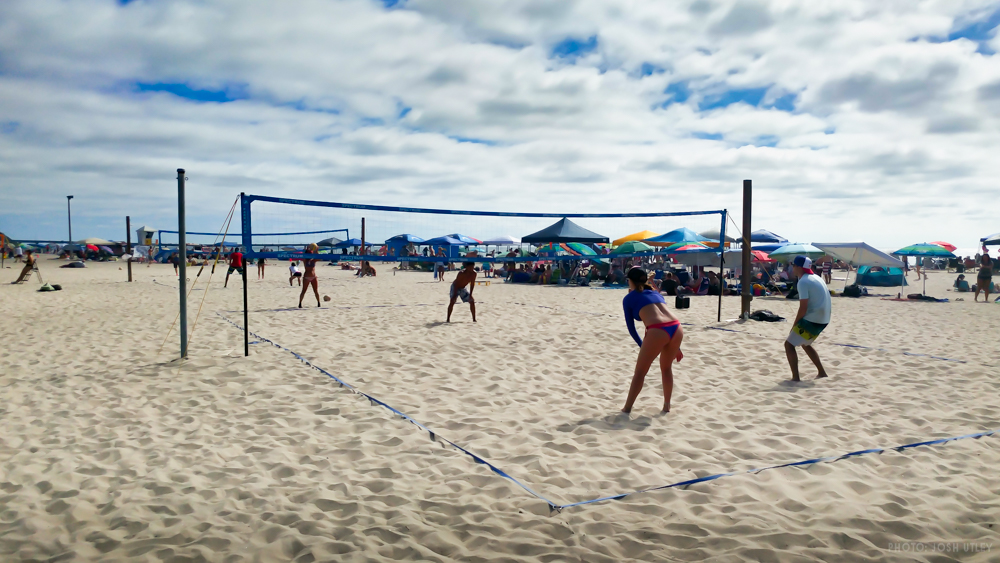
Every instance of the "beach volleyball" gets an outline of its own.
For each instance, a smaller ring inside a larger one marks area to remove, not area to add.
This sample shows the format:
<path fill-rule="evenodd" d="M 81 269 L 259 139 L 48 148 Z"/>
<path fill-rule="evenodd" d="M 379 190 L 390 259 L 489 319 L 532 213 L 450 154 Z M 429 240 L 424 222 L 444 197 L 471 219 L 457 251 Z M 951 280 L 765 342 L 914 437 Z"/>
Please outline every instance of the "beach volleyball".
<path fill-rule="evenodd" d="M 331 301 L 331 297 L 328 295 L 324 295 L 323 298 L 324 301 L 327 302 Z"/>

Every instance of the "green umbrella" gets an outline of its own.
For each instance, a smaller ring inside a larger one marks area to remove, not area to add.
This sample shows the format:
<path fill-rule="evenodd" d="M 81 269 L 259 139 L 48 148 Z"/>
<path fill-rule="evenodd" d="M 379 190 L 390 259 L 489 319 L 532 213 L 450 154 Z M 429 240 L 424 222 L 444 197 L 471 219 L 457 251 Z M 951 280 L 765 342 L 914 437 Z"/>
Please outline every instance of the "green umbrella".
<path fill-rule="evenodd" d="M 566 243 L 570 248 L 582 255 L 592 256 L 597 254 L 592 248 L 583 243 L 579 243 L 569 242 L 571 243 Z"/>
<path fill-rule="evenodd" d="M 768 257 L 780 261 L 786 261 L 800 255 L 813 259 L 819 258 L 827 254 L 825 251 L 810 244 L 798 243 L 793 244 L 788 244 L 770 253 Z"/>
<path fill-rule="evenodd" d="M 650 252 L 654 250 L 652 246 L 639 241 L 628 241 L 619 246 L 612 251 L 611 254 L 633 254 L 645 252 Z"/>
<path fill-rule="evenodd" d="M 952 258 L 956 255 L 939 245 L 925 243 L 908 246 L 894 252 L 892 254 L 900 256 L 917 256 L 946 257 Z"/>

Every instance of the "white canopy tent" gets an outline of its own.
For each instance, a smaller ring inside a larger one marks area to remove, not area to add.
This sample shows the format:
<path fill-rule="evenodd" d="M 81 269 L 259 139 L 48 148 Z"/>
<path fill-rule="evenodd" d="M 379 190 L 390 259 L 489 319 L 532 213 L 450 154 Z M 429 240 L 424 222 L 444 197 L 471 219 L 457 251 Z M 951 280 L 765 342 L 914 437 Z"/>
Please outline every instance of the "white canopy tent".
<path fill-rule="evenodd" d="M 518 237 L 516 237 L 505 235 L 497 236 L 482 240 L 483 245 L 505 246 L 520 245 L 522 240 Z"/>
<path fill-rule="evenodd" d="M 904 268 L 904 262 L 863 242 L 851 242 L 849 243 L 812 243 L 818 248 L 824 251 L 830 256 L 841 260 L 856 268 L 862 266 L 876 266 L 886 268 Z M 850 273 L 845 279 L 845 289 L 848 284 Z"/>

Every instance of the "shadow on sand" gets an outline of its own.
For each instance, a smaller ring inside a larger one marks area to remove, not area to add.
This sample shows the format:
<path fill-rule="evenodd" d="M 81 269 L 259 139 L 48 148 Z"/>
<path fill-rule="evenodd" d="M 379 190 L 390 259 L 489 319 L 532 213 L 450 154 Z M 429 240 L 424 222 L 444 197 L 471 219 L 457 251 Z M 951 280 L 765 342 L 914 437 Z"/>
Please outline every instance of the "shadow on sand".
<path fill-rule="evenodd" d="M 581 426 L 589 426 L 599 430 L 610 431 L 630 430 L 635 431 L 640 431 L 644 430 L 650 426 L 652 422 L 652 417 L 648 416 L 637 416 L 633 417 L 628 414 L 618 412 L 598 418 L 585 419 L 574 423 L 566 423 L 556 427 L 559 432 L 571 432 Z"/>

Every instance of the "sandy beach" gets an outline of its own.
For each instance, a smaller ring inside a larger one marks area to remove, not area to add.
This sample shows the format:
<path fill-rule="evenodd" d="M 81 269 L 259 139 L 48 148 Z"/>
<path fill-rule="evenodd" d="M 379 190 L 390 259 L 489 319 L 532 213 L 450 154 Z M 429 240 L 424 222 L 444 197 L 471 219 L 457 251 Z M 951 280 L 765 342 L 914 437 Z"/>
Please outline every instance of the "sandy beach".
<path fill-rule="evenodd" d="M 44 280 L 64 286 L 63 292 L 37 293 L 38 281 L 12 287 L 18 268 L 0 271 L 0 419 L 0 561 L 587 561 L 1000 561 L 1000 435 L 734 476 L 555 511 L 514 483 L 305 363 L 288 351 L 411 417 L 444 438 L 468 450 L 556 504 L 563 505 L 721 473 L 1000 429 L 1000 304 L 973 303 L 972 295 L 948 292 L 955 275 L 932 271 L 927 292 L 950 303 L 893 302 L 874 297 L 833 299 L 833 321 L 816 346 L 832 377 L 816 382 L 814 368 L 802 354 L 803 383 L 791 384 L 782 344 L 790 323 L 737 322 L 739 297 L 723 298 L 722 323 L 716 323 L 717 297 L 696 297 L 678 314 L 685 324 L 684 360 L 677 365 L 672 413 L 660 415 L 661 385 L 653 370 L 631 416 L 620 415 L 637 353 L 621 318 L 623 290 L 493 283 L 476 289 L 479 323 L 460 304 L 446 325 L 447 285 L 425 274 L 379 268 L 379 277 L 360 279 L 335 267 L 319 266 L 320 291 L 332 301 L 297 310 L 299 287 L 288 287 L 287 263 L 271 263 L 262 282 L 249 272 L 251 356 L 242 355 L 242 312 L 241 280 L 203 273 L 189 296 L 190 358 L 178 361 L 178 333 L 168 331 L 177 314 L 178 284 L 170 265 L 135 265 L 131 284 L 121 263 L 89 263 L 86 269 L 56 269 L 63 262 L 41 258 Z M 792 318 L 798 303 L 780 298 L 757 298 L 752 306 Z"/>

